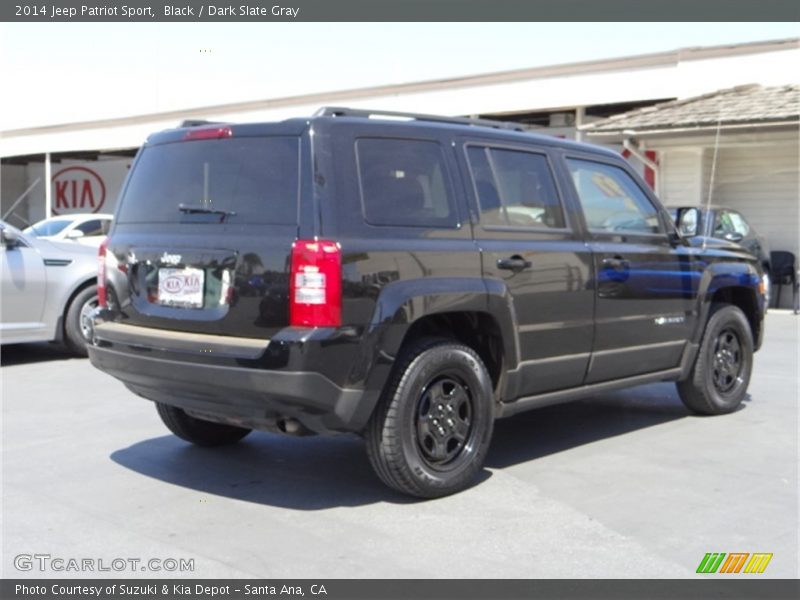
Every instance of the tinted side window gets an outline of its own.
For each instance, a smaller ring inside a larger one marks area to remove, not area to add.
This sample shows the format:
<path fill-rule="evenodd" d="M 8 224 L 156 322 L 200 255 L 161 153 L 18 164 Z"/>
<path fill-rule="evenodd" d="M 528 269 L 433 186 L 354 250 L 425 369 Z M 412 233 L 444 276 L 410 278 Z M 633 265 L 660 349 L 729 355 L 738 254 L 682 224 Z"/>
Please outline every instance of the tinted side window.
<path fill-rule="evenodd" d="M 293 224 L 297 222 L 299 179 L 299 140 L 295 137 L 250 137 L 170 143 L 146 147 L 137 161 L 123 198 L 118 219 L 121 223 L 180 222 L 220 223 L 219 214 L 188 214 L 179 210 L 179 204 L 236 213 L 226 219 L 227 223 Z"/>
<path fill-rule="evenodd" d="M 554 180 L 545 155 L 530 152 L 473 146 L 468 146 L 467 152 L 480 208 L 482 224 L 487 225 L 541 228 L 565 228 L 565 222 Z"/>
<path fill-rule="evenodd" d="M 448 183 L 444 159 L 440 145 L 432 141 L 379 138 L 361 138 L 356 141 L 357 162 L 364 218 L 369 224 L 392 226 L 423 226 L 456 227 L 458 220 Z"/>
<path fill-rule="evenodd" d="M 83 223 L 76 226 L 75 229 L 82 231 L 85 236 L 98 236 L 105 235 L 107 231 L 104 231 L 104 221 L 99 219 L 94 219 Z"/>
<path fill-rule="evenodd" d="M 662 227 L 657 210 L 631 176 L 622 169 L 611 165 L 569 158 L 567 162 L 589 229 L 595 230 L 619 232 L 658 233 L 662 232 Z"/>

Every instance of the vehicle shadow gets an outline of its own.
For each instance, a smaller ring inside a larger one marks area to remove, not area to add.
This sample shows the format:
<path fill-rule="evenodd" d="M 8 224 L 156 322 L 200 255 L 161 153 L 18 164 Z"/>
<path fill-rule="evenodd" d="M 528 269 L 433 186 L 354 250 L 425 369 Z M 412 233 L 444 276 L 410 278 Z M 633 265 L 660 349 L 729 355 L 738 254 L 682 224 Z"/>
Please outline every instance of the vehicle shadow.
<path fill-rule="evenodd" d="M 496 422 L 492 448 L 487 458 L 486 467 L 501 468 L 539 458 L 585 445 L 690 416 L 690 411 L 683 406 L 673 383 L 660 383 L 603 393 L 581 401 L 541 408 Z"/>
<path fill-rule="evenodd" d="M 333 507 L 366 505 L 379 502 L 406 504 L 418 501 L 387 489 L 372 471 L 361 439 L 354 435 L 297 438 L 276 434 L 255 432 L 236 445 L 217 449 L 195 447 L 171 435 L 149 439 L 112 453 L 110 458 L 119 465 L 145 476 L 206 493 L 267 505 L 302 510 L 319 510 Z M 656 384 L 598 395 L 590 400 L 543 408 L 497 422 L 493 442 L 486 463 L 487 468 L 502 468 L 689 416 L 689 411 L 682 405 L 672 384 Z M 479 477 L 478 486 L 491 477 L 491 472 L 484 468 Z"/>
<path fill-rule="evenodd" d="M 43 342 L 37 343 L 4 345 L 0 351 L 0 366 L 9 366 L 42 362 L 57 360 L 65 360 L 77 357 L 56 343 Z"/>
<path fill-rule="evenodd" d="M 171 435 L 146 440 L 112 453 L 110 457 L 116 463 L 143 475 L 202 492 L 260 504 L 302 510 L 318 510 L 340 506 L 356 506 L 384 502 L 403 504 L 416 501 L 391 490 L 382 484 L 370 467 L 362 440 L 354 435 L 324 436 L 299 438 L 263 432 L 254 432 L 239 443 L 229 447 L 207 448 L 193 446 Z"/>

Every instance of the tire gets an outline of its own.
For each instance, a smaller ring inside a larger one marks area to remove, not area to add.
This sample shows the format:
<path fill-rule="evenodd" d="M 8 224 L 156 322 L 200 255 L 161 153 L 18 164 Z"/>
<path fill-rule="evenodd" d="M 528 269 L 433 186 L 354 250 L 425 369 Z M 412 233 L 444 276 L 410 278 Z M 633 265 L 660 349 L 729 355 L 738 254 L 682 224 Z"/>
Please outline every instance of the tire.
<path fill-rule="evenodd" d="M 469 347 L 442 338 L 423 338 L 413 343 L 401 353 L 389 381 L 364 433 L 369 460 L 380 479 L 388 486 L 402 493 L 421 498 L 435 498 L 461 491 L 470 485 L 483 465 L 491 439 L 494 421 L 492 382 L 480 357 Z"/>
<path fill-rule="evenodd" d="M 186 441 L 202 447 L 210 447 L 234 444 L 250 433 L 250 429 L 198 419 L 189 415 L 180 408 L 156 402 L 157 411 L 162 421 L 173 434 Z"/>
<path fill-rule="evenodd" d="M 753 341 L 750 326 L 743 312 L 737 307 L 729 305 L 713 305 L 704 333 L 700 348 L 689 376 L 686 380 L 677 383 L 678 394 L 686 407 L 696 413 L 706 415 L 717 415 L 733 412 L 739 407 L 746 393 L 751 374 L 753 362 Z"/>
<path fill-rule="evenodd" d="M 64 342 L 69 351 L 80 356 L 87 356 L 87 346 L 91 341 L 88 336 L 91 335 L 91 329 L 87 327 L 86 320 L 88 316 L 97 306 L 98 302 L 96 285 L 89 285 L 81 290 L 74 296 L 65 313 L 64 330 Z"/>

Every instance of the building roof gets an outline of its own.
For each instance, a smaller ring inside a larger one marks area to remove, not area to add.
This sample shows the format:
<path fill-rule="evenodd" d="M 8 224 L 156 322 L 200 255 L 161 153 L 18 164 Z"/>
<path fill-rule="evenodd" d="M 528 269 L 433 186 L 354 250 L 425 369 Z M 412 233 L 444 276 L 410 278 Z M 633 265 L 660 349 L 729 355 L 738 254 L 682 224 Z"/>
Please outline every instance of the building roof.
<path fill-rule="evenodd" d="M 511 115 L 516 113 L 633 102 L 650 102 L 665 98 L 685 97 L 747 81 L 759 81 L 766 85 L 784 84 L 795 70 L 800 56 L 800 37 L 699 48 L 687 48 L 658 53 L 545 66 L 502 72 L 409 83 L 397 83 L 363 88 L 316 92 L 302 95 L 243 101 L 236 103 L 104 118 L 83 122 L 24 126 L 17 129 L 0 131 L 0 158 L 49 153 L 127 149 L 139 147 L 150 133 L 175 126 L 182 120 L 193 119 L 242 123 L 275 121 L 312 114 L 321 106 L 342 104 L 355 108 L 448 115 Z"/>
<path fill-rule="evenodd" d="M 800 86 L 795 84 L 776 87 L 764 87 L 755 84 L 734 87 L 695 97 L 667 102 L 623 113 L 583 126 L 582 130 L 593 136 L 623 134 L 627 136 L 670 132 L 713 129 L 719 126 L 735 126 L 745 128 L 793 124 L 800 122 Z"/>

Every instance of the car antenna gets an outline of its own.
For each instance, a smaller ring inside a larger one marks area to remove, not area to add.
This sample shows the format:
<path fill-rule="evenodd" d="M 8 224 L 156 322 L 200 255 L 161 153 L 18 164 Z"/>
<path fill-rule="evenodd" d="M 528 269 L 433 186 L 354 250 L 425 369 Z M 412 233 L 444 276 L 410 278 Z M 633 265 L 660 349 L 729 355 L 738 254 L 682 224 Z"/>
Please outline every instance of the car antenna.
<path fill-rule="evenodd" d="M 710 214 L 710 210 L 715 179 L 715 175 L 718 155 L 721 126 L 722 112 L 720 108 L 718 114 L 718 118 L 715 138 L 714 151 L 712 160 L 712 164 L 706 203 L 705 219 L 707 219 Z M 703 235 L 702 248 L 705 251 L 707 247 L 707 236 Z"/>

